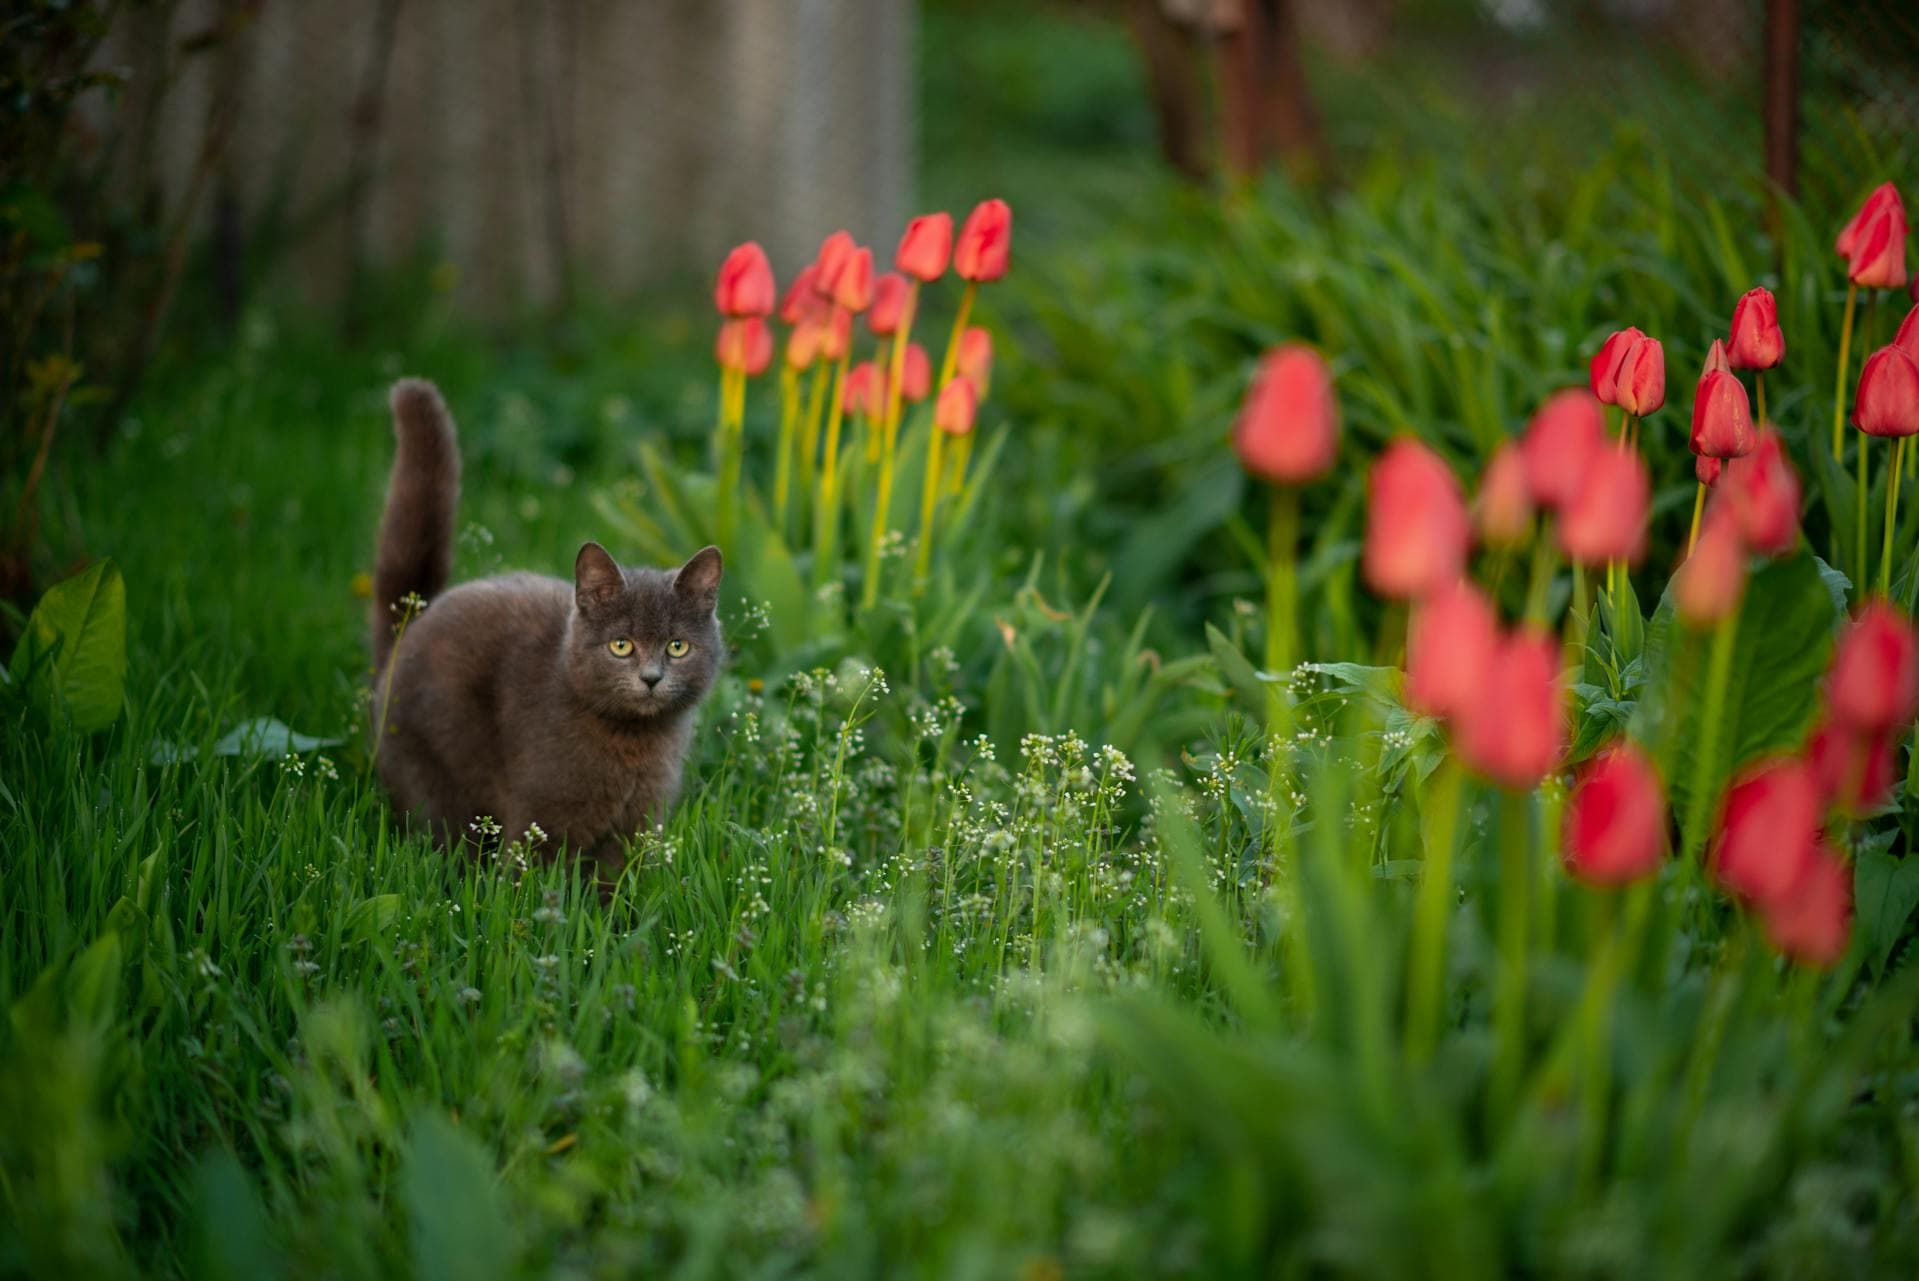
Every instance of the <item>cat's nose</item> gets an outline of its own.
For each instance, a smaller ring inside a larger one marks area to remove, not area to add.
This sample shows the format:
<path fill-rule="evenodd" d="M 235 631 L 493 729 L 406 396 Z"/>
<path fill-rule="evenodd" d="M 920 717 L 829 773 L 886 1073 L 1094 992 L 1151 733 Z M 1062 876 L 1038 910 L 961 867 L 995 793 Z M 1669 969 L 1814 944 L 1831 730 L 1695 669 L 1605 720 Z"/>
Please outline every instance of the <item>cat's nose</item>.
<path fill-rule="evenodd" d="M 640 676 L 650 690 L 654 687 L 663 679 L 664 673 L 663 669 L 655 667 L 641 670 Z"/>

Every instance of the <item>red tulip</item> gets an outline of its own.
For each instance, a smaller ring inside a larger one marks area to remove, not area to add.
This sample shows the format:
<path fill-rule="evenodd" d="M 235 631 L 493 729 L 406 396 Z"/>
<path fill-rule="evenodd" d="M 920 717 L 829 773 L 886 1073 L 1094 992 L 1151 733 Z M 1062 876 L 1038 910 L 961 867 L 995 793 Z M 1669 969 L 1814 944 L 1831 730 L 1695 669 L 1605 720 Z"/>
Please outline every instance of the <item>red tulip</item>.
<path fill-rule="evenodd" d="M 1906 315 L 1899 327 L 1891 345 L 1903 351 L 1915 360 L 1919 362 L 1919 305 L 1915 305 Z M 1919 277 L 1915 277 L 1914 286 L 1919 288 Z"/>
<path fill-rule="evenodd" d="M 1868 357 L 1861 372 L 1852 415 L 1854 424 L 1869 435 L 1884 437 L 1910 436 L 1919 432 L 1919 362 L 1898 346 L 1888 346 Z"/>
<path fill-rule="evenodd" d="M 1735 374 L 1708 369 L 1698 384 L 1694 406 L 1690 443 L 1694 454 L 1722 458 L 1741 457 L 1751 452 L 1757 442 L 1746 391 Z"/>
<path fill-rule="evenodd" d="M 955 358 L 956 372 L 973 383 L 979 396 L 983 398 L 989 393 L 993 358 L 993 345 L 990 333 L 979 326 L 969 326 L 961 336 Z"/>
<path fill-rule="evenodd" d="M 1461 487 L 1446 462 L 1412 437 L 1393 440 L 1375 462 L 1369 478 L 1368 522 L 1363 558 L 1365 580 L 1375 593 L 1389 598 L 1414 599 L 1445 586 L 1461 577 L 1470 547 L 1470 526 Z"/>
<path fill-rule="evenodd" d="M 884 375 L 872 360 L 861 362 L 850 369 L 844 384 L 843 395 L 846 408 L 851 412 L 868 419 L 879 419 L 883 414 Z"/>
<path fill-rule="evenodd" d="M 723 368 L 755 376 L 763 372 L 770 362 L 773 351 L 773 336 L 765 321 L 755 315 L 722 323 L 716 341 L 716 359 Z"/>
<path fill-rule="evenodd" d="M 1730 374 L 1733 367 L 1730 360 L 1725 342 L 1716 338 L 1710 345 L 1701 374 L 1702 381 L 1707 373 L 1716 371 Z"/>
<path fill-rule="evenodd" d="M 1905 248 L 1908 228 L 1903 207 L 1896 199 L 1884 205 L 1860 228 L 1849 256 L 1848 276 L 1855 285 L 1872 288 L 1896 288 L 1906 284 Z"/>
<path fill-rule="evenodd" d="M 1858 818 L 1889 802 L 1894 781 L 1894 754 L 1891 736 L 1887 733 L 1863 734 L 1829 723 L 1818 728 L 1808 742 L 1807 755 L 1826 803 L 1848 817 Z"/>
<path fill-rule="evenodd" d="M 840 307 L 851 313 L 857 314 L 865 311 L 872 304 L 874 287 L 873 278 L 873 258 L 870 248 L 858 247 L 844 259 L 830 283 L 833 300 Z"/>
<path fill-rule="evenodd" d="M 1234 427 L 1234 448 L 1244 468 L 1252 475 L 1272 483 L 1298 485 L 1314 480 L 1332 467 L 1340 428 L 1329 368 L 1315 350 L 1302 345 L 1276 347 L 1264 357 Z"/>
<path fill-rule="evenodd" d="M 819 269 L 815 262 L 804 266 L 792 282 L 779 307 L 779 320 L 790 326 L 798 326 L 824 314 L 826 306 L 817 289 Z"/>
<path fill-rule="evenodd" d="M 1832 720 L 1855 732 L 1872 733 L 1894 729 L 1910 722 L 1919 706 L 1919 641 L 1910 622 L 1883 600 L 1871 600 L 1843 630 L 1833 651 L 1827 695 Z"/>
<path fill-rule="evenodd" d="M 1810 848 L 1793 889 L 1765 909 L 1764 925 L 1772 946 L 1796 962 L 1827 969 L 1843 957 L 1849 942 L 1852 907 L 1852 876 L 1850 866 L 1821 839 Z"/>
<path fill-rule="evenodd" d="M 1653 764 L 1637 746 L 1624 741 L 1588 763 L 1569 800 L 1564 826 L 1563 855 L 1569 872 L 1580 881 L 1595 885 L 1621 885 L 1656 872 L 1666 845 L 1667 812 L 1663 788 Z"/>
<path fill-rule="evenodd" d="M 866 313 L 867 328 L 877 337 L 890 337 L 896 332 L 903 316 L 908 288 L 906 277 L 894 272 L 882 273 L 874 282 L 870 309 Z"/>
<path fill-rule="evenodd" d="M 1714 876 L 1733 894 L 1763 907 L 1777 902 L 1792 889 L 1813 849 L 1822 806 L 1811 768 L 1795 758 L 1767 762 L 1745 771 L 1725 795 L 1710 860 Z"/>
<path fill-rule="evenodd" d="M 910 403 L 920 403 L 929 393 L 931 376 L 929 359 L 925 348 L 917 343 L 909 343 L 904 354 L 901 382 L 902 399 Z"/>
<path fill-rule="evenodd" d="M 1474 511 L 1477 531 L 1482 542 L 1491 547 L 1513 547 L 1524 543 L 1529 533 L 1534 513 L 1532 496 L 1527 482 L 1525 461 L 1520 446 L 1510 440 L 1496 448 L 1482 475 Z"/>
<path fill-rule="evenodd" d="M 1728 510 L 1716 504 L 1692 551 L 1673 579 L 1674 606 L 1679 617 L 1695 628 L 1705 629 L 1736 612 L 1746 579 L 1746 551 L 1739 535 L 1736 517 Z"/>
<path fill-rule="evenodd" d="M 1405 690 L 1407 705 L 1424 716 L 1453 716 L 1477 699 L 1500 642 L 1497 618 L 1492 603 L 1467 580 L 1461 579 L 1416 602 L 1409 622 Z"/>
<path fill-rule="evenodd" d="M 1888 180 L 1869 194 L 1859 210 L 1840 233 L 1835 243 L 1835 252 L 1842 257 L 1851 258 L 1861 230 L 1877 215 L 1887 208 L 1895 208 L 1903 211 L 1903 205 L 1896 185 Z"/>
<path fill-rule="evenodd" d="M 947 268 L 952 246 L 952 219 L 948 213 L 942 211 L 916 217 L 909 222 L 896 251 L 895 266 L 901 271 L 923 282 L 930 282 L 939 278 Z"/>
<path fill-rule="evenodd" d="M 1619 406 L 1633 416 L 1646 416 L 1663 405 L 1665 381 L 1663 348 L 1659 341 L 1649 337 L 1634 326 L 1610 336 L 1590 364 L 1590 384 L 1593 394 L 1602 402 Z"/>
<path fill-rule="evenodd" d="M 852 320 L 851 313 L 834 307 L 819 327 L 819 354 L 827 360 L 838 360 L 850 351 Z"/>
<path fill-rule="evenodd" d="M 850 234 L 844 230 L 837 230 L 824 239 L 816 256 L 815 288 L 820 294 L 829 299 L 833 297 L 833 287 L 838 275 L 858 246 Z"/>
<path fill-rule="evenodd" d="M 964 222 L 953 252 L 953 268 L 960 277 L 969 281 L 983 283 L 999 280 L 1004 274 L 1009 262 L 1012 215 L 1006 201 L 990 198 L 974 208 Z"/>
<path fill-rule="evenodd" d="M 819 358 L 828 323 L 823 319 L 813 319 L 797 325 L 789 331 L 785 351 L 785 364 L 797 371 L 802 371 L 812 366 Z"/>
<path fill-rule="evenodd" d="M 720 313 L 729 318 L 762 317 L 771 314 L 775 301 L 775 283 L 767 256 L 758 243 L 749 241 L 734 248 L 723 261 L 715 286 L 715 302 Z"/>
<path fill-rule="evenodd" d="M 1764 370 L 1778 365 L 1783 358 L 1786 344 L 1777 317 L 1776 299 L 1770 290 L 1757 286 L 1741 297 L 1733 311 L 1728 357 L 1735 368 Z"/>
<path fill-rule="evenodd" d="M 973 430 L 977 407 L 975 392 L 970 381 L 956 376 L 940 391 L 935 408 L 935 425 L 941 430 L 955 436 L 966 435 Z"/>
<path fill-rule="evenodd" d="M 1696 455 L 1694 463 L 1696 478 L 1702 484 L 1710 488 L 1716 485 L 1722 472 L 1723 462 L 1717 458 Z"/>
<path fill-rule="evenodd" d="M 1559 545 L 1569 558 L 1590 566 L 1617 561 L 1635 562 L 1643 550 L 1651 490 L 1647 466 L 1636 450 L 1605 447 L 1591 455 L 1579 494 L 1562 510 L 1557 528 Z"/>
<path fill-rule="evenodd" d="M 1778 431 L 1768 427 L 1759 432 L 1754 451 L 1746 457 L 1727 461 L 1717 489 L 1737 517 L 1743 540 L 1752 551 L 1767 555 L 1780 555 L 1790 551 L 1797 541 L 1800 483 L 1787 458 Z"/>
<path fill-rule="evenodd" d="M 1605 424 L 1599 402 L 1584 390 L 1568 389 L 1554 394 L 1539 408 L 1528 425 L 1521 447 L 1528 482 L 1535 502 L 1547 508 L 1563 508 L 1581 491 L 1590 457 L 1606 445 Z"/>
<path fill-rule="evenodd" d="M 1565 703 L 1561 678 L 1559 637 L 1541 628 L 1523 628 L 1505 637 L 1496 648 L 1478 697 L 1455 711 L 1455 747 L 1463 763 L 1500 785 L 1521 790 L 1532 788 L 1552 769 L 1562 753 L 1565 740 Z"/>

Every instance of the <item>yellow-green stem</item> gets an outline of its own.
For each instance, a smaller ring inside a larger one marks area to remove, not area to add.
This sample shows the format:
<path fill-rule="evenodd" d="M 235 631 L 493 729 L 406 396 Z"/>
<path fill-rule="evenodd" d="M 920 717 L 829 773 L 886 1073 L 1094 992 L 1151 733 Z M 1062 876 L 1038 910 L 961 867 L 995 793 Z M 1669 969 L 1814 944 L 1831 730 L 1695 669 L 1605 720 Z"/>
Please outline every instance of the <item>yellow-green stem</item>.
<path fill-rule="evenodd" d="M 903 375 L 910 330 L 916 311 L 919 283 L 915 280 L 910 283 L 894 338 L 888 364 L 887 393 L 880 437 L 880 453 L 875 505 L 867 557 L 865 579 L 862 592 L 862 607 L 871 608 L 876 604 L 881 574 L 882 551 L 887 530 L 895 474 L 897 439 L 902 409 Z"/>
<path fill-rule="evenodd" d="M 1495 1051 L 1489 1102 L 1492 1115 L 1503 1120 L 1514 1094 L 1524 1062 L 1527 973 L 1527 923 L 1530 882 L 1528 863 L 1531 836 L 1530 793 L 1506 791 L 1499 796 L 1498 860 L 1500 873 L 1498 889 L 1497 950 L 1493 1016 Z"/>
<path fill-rule="evenodd" d="M 1688 541 L 1688 557 L 1696 546 L 1707 488 L 1703 481 L 1698 481 Z"/>
<path fill-rule="evenodd" d="M 935 425 L 931 430 L 925 467 L 913 588 L 915 597 L 923 593 L 929 571 L 935 527 L 934 520 L 939 491 L 941 454 L 943 440 L 947 433 Z"/>
<path fill-rule="evenodd" d="M 741 418 L 743 412 L 744 374 L 741 370 L 723 369 L 720 388 L 721 414 L 718 429 L 719 472 L 716 511 L 716 538 L 723 550 L 732 550 L 739 496 L 742 443 Z"/>
<path fill-rule="evenodd" d="M 1602 952 L 1591 975 L 1581 1013 L 1584 1053 L 1579 1057 L 1584 1066 L 1580 1095 L 1582 1118 L 1578 1169 L 1579 1183 L 1589 1190 L 1598 1174 L 1607 1145 L 1607 1115 L 1610 1098 L 1610 1071 L 1613 1055 L 1611 1027 L 1615 993 L 1621 980 L 1635 968 L 1655 885 L 1649 876 L 1626 889 L 1624 921 L 1610 922 Z M 1599 899 L 1608 918 L 1615 910 L 1611 894 Z"/>
<path fill-rule="evenodd" d="M 1412 938 L 1408 956 L 1406 1030 L 1406 1057 L 1413 1065 L 1427 1061 L 1436 1042 L 1446 966 L 1446 940 L 1454 896 L 1452 860 L 1465 771 L 1450 754 L 1439 765 L 1428 796 L 1425 860 L 1416 896 Z"/>
<path fill-rule="evenodd" d="M 810 498 L 815 492 L 817 481 L 817 461 L 828 389 L 831 382 L 829 364 L 822 360 L 815 363 L 807 405 L 805 425 L 801 435 L 799 455 L 799 479 L 798 492 Z"/>
<path fill-rule="evenodd" d="M 1868 481 L 1868 450 L 1869 438 L 1862 433 L 1858 443 L 1858 454 L 1855 523 L 1857 560 L 1854 581 L 1863 587 L 1869 577 L 1868 543 L 1867 532 L 1868 525 L 1867 506 L 1869 494 Z"/>
<path fill-rule="evenodd" d="M 1285 727 L 1287 707 L 1283 685 L 1295 663 L 1297 619 L 1295 554 L 1298 522 L 1298 490 L 1283 484 L 1270 490 L 1267 549 L 1267 620 L 1265 644 L 1265 667 L 1276 683 L 1269 688 L 1267 714 L 1268 732 L 1281 732 Z"/>
<path fill-rule="evenodd" d="M 1881 595 L 1889 598 L 1897 506 L 1905 457 L 1908 450 L 1909 437 L 1901 436 L 1895 443 L 1891 470 L 1888 475 L 1886 510 L 1879 590 Z"/>
<path fill-rule="evenodd" d="M 1548 597 L 1551 583 L 1554 555 L 1549 535 L 1543 527 L 1536 536 L 1528 589 L 1525 617 L 1528 622 L 1543 625 L 1546 621 Z"/>
<path fill-rule="evenodd" d="M 947 469 L 947 482 L 946 489 L 949 494 L 958 494 L 963 487 L 966 471 L 976 432 L 969 432 L 956 439 L 951 461 Z"/>
<path fill-rule="evenodd" d="M 1766 411 L 1764 375 L 1763 369 L 1755 372 L 1755 384 L 1757 415 L 1757 427 L 1763 431 L 1766 421 Z"/>
<path fill-rule="evenodd" d="M 780 380 L 781 414 L 777 448 L 774 494 L 775 527 L 783 537 L 790 495 L 796 432 L 800 403 L 797 371 L 782 361 Z"/>
<path fill-rule="evenodd" d="M 1739 616 L 1736 611 L 1715 625 L 1708 665 L 1707 682 L 1698 733 L 1698 744 L 1682 835 L 1687 876 L 1695 874 L 1698 855 L 1705 845 L 1705 823 L 1718 797 L 1707 795 L 1721 735 L 1721 725 Z"/>
<path fill-rule="evenodd" d="M 1845 413 L 1850 341 L 1853 327 L 1857 295 L 1857 285 L 1849 282 L 1838 354 L 1832 444 L 1832 455 L 1835 463 L 1843 462 L 1843 428 Z"/>
<path fill-rule="evenodd" d="M 949 383 L 956 367 L 959 343 L 964 333 L 979 285 L 976 281 L 968 281 L 962 294 L 934 390 L 935 394 Z"/>
<path fill-rule="evenodd" d="M 815 587 L 824 587 L 838 575 L 837 551 L 840 520 L 838 492 L 839 445 L 844 406 L 844 390 L 848 360 L 843 352 L 835 364 L 830 402 L 827 414 L 818 501 L 814 523 Z"/>

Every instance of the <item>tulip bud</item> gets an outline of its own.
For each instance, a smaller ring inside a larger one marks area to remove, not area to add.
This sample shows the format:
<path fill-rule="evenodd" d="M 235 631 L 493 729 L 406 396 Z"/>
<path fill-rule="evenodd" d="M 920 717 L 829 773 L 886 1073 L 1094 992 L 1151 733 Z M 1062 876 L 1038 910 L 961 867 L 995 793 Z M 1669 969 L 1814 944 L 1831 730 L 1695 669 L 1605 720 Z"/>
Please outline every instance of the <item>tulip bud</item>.
<path fill-rule="evenodd" d="M 1899 327 L 1891 345 L 1903 351 L 1915 361 L 1919 363 L 1919 305 L 1915 305 L 1906 315 Z M 1915 277 L 1914 285 L 1919 288 L 1919 277 Z"/>
<path fill-rule="evenodd" d="M 1667 811 L 1663 788 L 1651 760 L 1633 743 L 1622 742 L 1589 762 L 1569 798 L 1564 826 L 1563 858 L 1572 877 L 1590 885 L 1621 885 L 1656 873 L 1666 846 Z"/>
<path fill-rule="evenodd" d="M 1746 457 L 1727 461 L 1716 491 L 1730 504 L 1739 524 L 1742 539 L 1752 551 L 1766 555 L 1780 555 L 1790 551 L 1797 541 L 1800 486 L 1776 430 L 1769 427 L 1759 432 L 1754 451 Z"/>
<path fill-rule="evenodd" d="M 1501 640 L 1494 605 L 1465 578 L 1440 588 L 1415 604 L 1409 623 L 1405 691 L 1407 706 L 1426 716 L 1453 716 L 1472 703 L 1478 697 Z"/>
<path fill-rule="evenodd" d="M 825 313 L 824 301 L 817 292 L 818 264 L 812 263 L 804 267 L 793 280 L 780 305 L 779 320 L 790 326 L 798 326 Z"/>
<path fill-rule="evenodd" d="M 1860 229 L 1849 257 L 1848 276 L 1857 286 L 1873 288 L 1896 288 L 1906 284 L 1905 245 L 1908 230 L 1902 204 L 1896 201 L 1884 205 Z"/>
<path fill-rule="evenodd" d="M 1716 485 L 1722 472 L 1723 462 L 1718 458 L 1696 455 L 1694 464 L 1696 477 L 1699 483 L 1710 488 Z"/>
<path fill-rule="evenodd" d="M 1808 740 L 1807 756 L 1825 803 L 1849 818 L 1859 818 L 1889 802 L 1894 779 L 1894 760 L 1891 736 L 1885 733 L 1861 734 L 1838 725 L 1824 724 Z"/>
<path fill-rule="evenodd" d="M 1714 339 L 1709 348 L 1702 371 L 1701 377 L 1702 381 L 1706 374 L 1714 371 L 1731 374 L 1732 368 L 1726 345 L 1722 340 Z"/>
<path fill-rule="evenodd" d="M 1835 252 L 1842 257 L 1850 258 L 1854 251 L 1856 242 L 1863 228 L 1875 217 L 1888 207 L 1904 210 L 1896 184 L 1889 181 L 1882 184 L 1869 194 L 1859 210 L 1838 235 L 1835 245 Z"/>
<path fill-rule="evenodd" d="M 819 330 L 819 355 L 828 360 L 837 360 L 849 353 L 851 339 L 852 317 L 850 313 L 835 307 L 821 324 Z"/>
<path fill-rule="evenodd" d="M 929 359 L 925 348 L 917 343 L 909 343 L 904 354 L 901 382 L 901 396 L 908 403 L 920 403 L 929 394 L 931 375 Z"/>
<path fill-rule="evenodd" d="M 1593 360 L 1589 370 L 1591 391 L 1603 403 L 1618 405 L 1630 415 L 1646 416 L 1663 406 L 1665 381 L 1663 346 L 1634 327 L 1610 335 Z"/>
<path fill-rule="evenodd" d="M 954 436 L 966 435 L 973 430 L 977 407 L 975 392 L 970 381 L 956 376 L 940 390 L 935 409 L 935 427 Z"/>
<path fill-rule="evenodd" d="M 1650 505 L 1650 479 L 1647 466 L 1636 450 L 1602 447 L 1589 458 L 1584 481 L 1578 495 L 1561 512 L 1557 528 L 1559 546 L 1569 558 L 1589 566 L 1616 561 L 1635 562 L 1643 550 L 1646 524 Z"/>
<path fill-rule="evenodd" d="M 848 410 L 871 421 L 880 418 L 884 412 L 882 399 L 884 376 L 873 361 L 862 361 L 848 371 L 843 391 L 844 404 Z"/>
<path fill-rule="evenodd" d="M 1572 501 L 1583 487 L 1589 458 L 1606 445 L 1605 425 L 1599 403 L 1584 390 L 1570 389 L 1553 394 L 1537 411 L 1528 426 L 1521 445 L 1528 483 L 1535 501 L 1543 507 L 1558 509 Z"/>
<path fill-rule="evenodd" d="M 815 288 L 824 298 L 832 299 L 835 280 L 857 247 L 850 233 L 844 230 L 837 230 L 824 239 L 816 256 Z"/>
<path fill-rule="evenodd" d="M 961 336 L 955 358 L 956 372 L 973 383 L 979 396 L 983 398 L 989 394 L 993 356 L 993 346 L 990 332 L 978 326 L 969 326 Z"/>
<path fill-rule="evenodd" d="M 721 315 L 732 318 L 763 317 L 772 312 L 775 300 L 775 284 L 767 256 L 759 244 L 749 241 L 734 248 L 724 260 L 715 285 L 715 303 Z"/>
<path fill-rule="evenodd" d="M 1765 909 L 1764 923 L 1768 939 L 1776 949 L 1798 963 L 1827 969 L 1843 958 L 1849 941 L 1852 910 L 1852 877 L 1849 865 L 1821 839 L 1810 848 L 1793 889 Z"/>
<path fill-rule="evenodd" d="M 1777 317 L 1776 299 L 1770 290 L 1757 287 L 1744 294 L 1735 306 L 1732 318 L 1730 340 L 1727 356 L 1734 368 L 1763 370 L 1778 365 L 1783 358 L 1786 344 Z"/>
<path fill-rule="evenodd" d="M 1272 483 L 1298 485 L 1318 478 L 1331 468 L 1337 448 L 1339 424 L 1330 371 L 1316 351 L 1302 345 L 1287 345 L 1270 351 L 1263 359 L 1235 425 L 1233 445 L 1244 468 L 1254 476 Z"/>
<path fill-rule="evenodd" d="M 870 248 L 858 247 L 845 257 L 837 273 L 830 282 L 833 301 L 847 312 L 855 314 L 863 312 L 871 305 L 873 297 L 873 258 Z"/>
<path fill-rule="evenodd" d="M 1004 275 L 1009 262 L 1012 213 L 1004 200 L 990 199 L 977 205 L 964 221 L 953 254 L 952 266 L 957 274 L 968 281 L 985 283 L 997 280 Z"/>
<path fill-rule="evenodd" d="M 908 288 L 905 277 L 895 272 L 887 272 L 878 277 L 873 286 L 871 307 L 866 316 L 868 328 L 877 337 L 888 337 L 896 333 L 904 312 Z"/>
<path fill-rule="evenodd" d="M 1527 627 L 1510 634 L 1498 645 L 1477 698 L 1454 711 L 1455 747 L 1463 764 L 1502 786 L 1518 790 L 1531 789 L 1551 770 L 1563 751 L 1565 739 L 1565 707 L 1560 668 L 1561 652 L 1558 637 L 1540 628 Z"/>
<path fill-rule="evenodd" d="M 1757 441 L 1746 390 L 1734 374 L 1709 369 L 1698 383 L 1694 406 L 1690 443 L 1693 454 L 1721 458 L 1741 457 L 1751 452 Z"/>
<path fill-rule="evenodd" d="M 1746 550 L 1739 536 L 1737 520 L 1729 510 L 1717 504 L 1691 552 L 1675 576 L 1673 584 L 1674 608 L 1680 618 L 1696 629 L 1712 627 L 1736 611 L 1746 579 Z"/>
<path fill-rule="evenodd" d="M 755 315 L 725 322 L 721 325 L 716 341 L 715 353 L 718 363 L 724 368 L 752 376 L 762 373 L 770 362 L 773 350 L 773 336 L 765 321 Z"/>
<path fill-rule="evenodd" d="M 942 211 L 915 217 L 907 226 L 896 252 L 895 266 L 901 271 L 923 282 L 935 281 L 946 271 L 952 247 L 952 219 L 948 213 Z"/>
<path fill-rule="evenodd" d="M 1898 346 L 1888 346 L 1870 356 L 1863 367 L 1854 401 L 1853 423 L 1868 435 L 1886 437 L 1909 436 L 1919 432 L 1919 363 Z"/>
<path fill-rule="evenodd" d="M 1414 599 L 1452 583 L 1462 574 L 1470 546 L 1470 525 L 1459 483 L 1446 463 L 1420 442 L 1406 436 L 1391 442 L 1376 461 L 1369 477 L 1368 519 L 1362 566 L 1368 586 L 1381 597 Z"/>
<path fill-rule="evenodd" d="M 1833 651 L 1827 695 L 1833 721 L 1859 733 L 1889 731 L 1909 723 L 1919 705 L 1919 642 L 1909 621 L 1883 600 L 1871 600 L 1843 630 Z"/>
<path fill-rule="evenodd" d="M 1527 482 L 1525 461 L 1519 445 L 1507 440 L 1495 450 L 1482 476 L 1474 512 L 1479 539 L 1489 547 L 1511 548 L 1524 544 L 1529 534 L 1534 513 L 1532 497 Z"/>
<path fill-rule="evenodd" d="M 1798 759 L 1778 759 L 1757 765 L 1742 773 L 1725 795 L 1709 862 L 1716 879 L 1729 891 L 1742 899 L 1764 906 L 1775 903 L 1792 888 L 1810 854 L 1819 825 L 1822 804 L 1811 769 Z"/>
<path fill-rule="evenodd" d="M 809 368 L 819 359 L 827 322 L 823 319 L 808 319 L 789 330 L 785 351 L 785 362 L 794 371 L 803 371 Z"/>

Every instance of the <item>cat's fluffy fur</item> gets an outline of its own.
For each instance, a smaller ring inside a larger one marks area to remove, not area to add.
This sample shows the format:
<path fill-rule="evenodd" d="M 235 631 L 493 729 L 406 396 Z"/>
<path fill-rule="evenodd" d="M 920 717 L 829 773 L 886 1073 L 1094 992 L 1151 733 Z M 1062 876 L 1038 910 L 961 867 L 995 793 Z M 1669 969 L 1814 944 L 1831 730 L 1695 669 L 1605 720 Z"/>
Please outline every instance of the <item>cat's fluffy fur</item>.
<path fill-rule="evenodd" d="M 661 818 L 677 796 L 697 706 L 718 675 L 723 645 L 716 609 L 722 564 L 719 549 L 707 546 L 677 569 L 622 568 L 595 542 L 580 548 L 572 582 L 522 572 L 484 579 L 447 589 L 460 470 L 455 429 L 442 398 L 431 383 L 407 378 L 390 395 L 398 444 L 377 549 L 371 625 L 376 694 L 371 711 L 380 775 L 397 805 L 446 840 L 462 837 L 484 815 L 497 821 L 500 842 L 519 840 L 536 824 L 549 854 L 562 844 L 617 873 L 624 839 Z M 429 602 L 395 642 L 395 625 L 409 595 Z M 631 653 L 617 654 L 609 642 L 630 642 Z"/>

